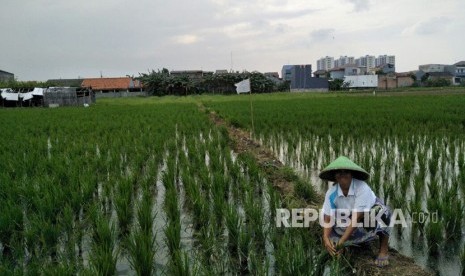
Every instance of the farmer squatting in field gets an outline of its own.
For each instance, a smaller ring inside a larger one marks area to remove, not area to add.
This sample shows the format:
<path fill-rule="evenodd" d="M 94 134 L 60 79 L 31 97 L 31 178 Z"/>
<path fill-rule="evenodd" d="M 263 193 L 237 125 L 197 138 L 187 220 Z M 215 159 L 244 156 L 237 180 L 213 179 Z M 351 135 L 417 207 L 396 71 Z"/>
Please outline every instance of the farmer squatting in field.
<path fill-rule="evenodd" d="M 341 253 L 343 247 L 350 245 L 355 245 L 365 243 L 374 240 L 378 235 L 380 243 L 380 249 L 375 261 L 376 266 L 382 267 L 389 264 L 389 256 L 388 251 L 390 211 L 374 193 L 365 181 L 369 178 L 369 174 L 362 168 L 344 156 L 340 156 L 321 171 L 319 177 L 324 180 L 331 181 L 335 183 L 327 192 L 323 206 L 324 222 L 323 242 L 326 249 L 331 255 L 337 255 Z M 368 216 L 371 211 L 371 215 L 383 213 L 381 217 L 384 223 L 368 223 L 363 218 Z"/>

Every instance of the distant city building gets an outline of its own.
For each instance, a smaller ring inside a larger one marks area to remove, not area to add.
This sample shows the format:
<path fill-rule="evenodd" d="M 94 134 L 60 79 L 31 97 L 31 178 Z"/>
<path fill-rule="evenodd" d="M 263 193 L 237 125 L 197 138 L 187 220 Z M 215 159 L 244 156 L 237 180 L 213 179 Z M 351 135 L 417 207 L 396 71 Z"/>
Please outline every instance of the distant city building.
<path fill-rule="evenodd" d="M 456 68 L 455 75 L 454 84 L 458 84 L 465 83 L 465 61 L 461 61 L 454 64 Z"/>
<path fill-rule="evenodd" d="M 15 74 L 11 73 L 4 71 L 0 70 L 0 81 L 10 81 L 14 80 L 14 75 Z"/>
<path fill-rule="evenodd" d="M 325 70 L 327 71 L 335 67 L 335 62 L 333 57 L 325 56 L 327 57 L 320 58 L 317 62 L 317 70 Z"/>
<path fill-rule="evenodd" d="M 281 76 L 284 81 L 290 81 L 291 79 L 291 70 L 293 66 L 294 65 L 284 65 L 282 68 Z"/>
<path fill-rule="evenodd" d="M 318 70 L 314 72 L 313 73 L 314 77 L 319 78 L 327 78 L 328 76 L 328 71 L 324 70 Z"/>
<path fill-rule="evenodd" d="M 321 78 L 312 77 L 312 67 L 309 63 L 305 65 L 286 65 L 282 67 L 283 80 L 290 81 L 290 87 L 291 91 L 327 91 L 329 86 L 327 79 Z"/>
<path fill-rule="evenodd" d="M 456 84 L 456 65 L 436 64 L 426 64 L 422 65 L 419 65 L 419 70 L 415 74 L 417 80 L 421 80 L 422 82 L 426 80 L 433 81 L 439 80 L 441 79 L 446 80 L 452 84 Z"/>
<path fill-rule="evenodd" d="M 419 65 L 419 70 L 424 72 L 425 73 L 441 72 L 440 73 L 448 72 L 455 75 L 456 67 L 455 65 L 435 64 L 426 64 L 424 65 Z"/>
<path fill-rule="evenodd" d="M 395 55 L 379 55 L 377 59 L 374 55 L 366 55 L 356 59 L 351 56 L 341 56 L 337 59 L 334 59 L 334 57 L 327 56 L 317 60 L 317 71 L 323 70 L 326 71 L 330 71 L 331 69 L 343 67 L 347 65 L 351 65 L 355 64 L 359 67 L 365 67 L 367 72 L 371 72 L 377 67 L 382 66 L 386 64 L 391 64 L 395 67 Z"/>
<path fill-rule="evenodd" d="M 309 81 L 309 78 L 313 77 L 312 76 L 312 70 L 311 65 L 294 65 L 291 70 L 291 89 L 304 89 Z"/>
<path fill-rule="evenodd" d="M 354 64 L 355 62 L 355 58 L 353 57 L 344 56 L 340 56 L 339 59 L 335 60 L 334 63 L 334 67 L 341 67 L 347 64 Z"/>
<path fill-rule="evenodd" d="M 222 74 L 228 74 L 229 73 L 228 70 L 224 69 L 220 70 L 216 70 L 215 73 L 215 74 L 219 74 L 217 75 Z"/>
<path fill-rule="evenodd" d="M 395 56 L 391 55 L 380 55 L 376 58 L 375 62 L 375 66 L 378 67 L 387 64 L 391 64 L 395 66 Z"/>
<path fill-rule="evenodd" d="M 382 73 L 383 74 L 391 73 L 395 73 L 395 66 L 393 64 L 387 63 L 386 64 L 382 64 L 374 68 L 374 72 L 378 74 Z"/>
<path fill-rule="evenodd" d="M 376 60 L 375 56 L 369 55 L 365 55 L 367 56 L 363 56 L 357 59 L 355 59 L 355 63 L 360 67 L 366 67 L 368 71 L 369 70 L 376 67 Z"/>

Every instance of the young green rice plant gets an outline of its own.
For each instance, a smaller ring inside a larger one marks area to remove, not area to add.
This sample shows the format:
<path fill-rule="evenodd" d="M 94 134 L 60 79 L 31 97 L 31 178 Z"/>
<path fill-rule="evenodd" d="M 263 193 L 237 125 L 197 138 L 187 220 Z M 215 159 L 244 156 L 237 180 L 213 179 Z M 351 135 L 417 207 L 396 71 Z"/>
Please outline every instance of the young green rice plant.
<path fill-rule="evenodd" d="M 215 172 L 214 174 L 212 187 L 211 188 L 211 193 L 212 193 L 211 197 L 213 200 L 213 211 L 215 218 L 216 224 L 220 227 L 223 225 L 224 211 L 227 205 L 228 191 L 225 183 L 226 181 L 223 175 L 219 173 Z"/>
<path fill-rule="evenodd" d="M 373 176 L 374 177 L 370 178 L 370 183 L 373 188 L 373 190 L 378 196 L 380 193 L 381 188 L 380 179 L 380 170 L 381 172 L 380 166 L 374 166 L 376 167 L 374 170 Z"/>
<path fill-rule="evenodd" d="M 65 254 L 67 259 L 71 259 L 71 260 L 75 259 L 76 255 L 75 244 L 76 239 L 75 236 L 75 220 L 74 213 L 71 206 L 68 204 L 66 204 L 63 209 L 63 215 L 61 219 L 60 224 L 62 225 L 64 237 L 63 238 L 65 242 L 65 250 L 64 248 Z"/>
<path fill-rule="evenodd" d="M 167 217 L 168 221 L 168 222 L 173 221 L 179 221 L 180 219 L 180 215 L 179 202 L 178 193 L 175 187 L 173 186 L 172 186 L 167 189 L 166 188 L 165 194 L 164 205 L 163 207 Z"/>
<path fill-rule="evenodd" d="M 116 231 L 113 223 L 110 222 L 109 219 L 104 216 L 98 208 L 92 207 L 91 216 L 93 227 L 91 245 L 91 251 L 89 257 L 91 269 L 99 275 L 114 275 L 116 272 L 116 266 L 118 255 L 115 242 L 116 238 Z"/>
<path fill-rule="evenodd" d="M 431 159 L 430 160 L 428 164 L 429 171 L 432 177 L 435 177 L 438 170 L 438 158 L 440 157 L 435 154 L 433 154 L 433 158 Z M 435 150 L 437 151 L 433 151 L 433 153 L 437 153 L 439 151 Z"/>
<path fill-rule="evenodd" d="M 155 217 L 152 212 L 153 198 L 150 192 L 151 191 L 144 191 L 141 202 L 140 202 L 138 207 L 137 210 L 137 221 L 141 232 L 145 234 L 150 235 L 152 234 L 152 228 Z"/>
<path fill-rule="evenodd" d="M 220 157 L 220 152 L 214 148 L 213 149 L 212 145 L 209 145 L 208 151 L 210 158 L 210 167 L 211 171 L 216 172 L 222 172 L 224 168 L 224 163 L 223 165 L 222 160 Z"/>
<path fill-rule="evenodd" d="M 166 214 L 167 220 L 167 225 L 164 231 L 166 240 L 166 243 L 171 256 L 173 258 L 175 252 L 180 249 L 181 234 L 180 233 L 181 229 L 180 212 L 178 204 L 178 198 L 177 191 L 174 185 L 169 185 L 169 183 L 166 187 L 164 205 L 164 210 Z"/>
<path fill-rule="evenodd" d="M 428 224 L 426 232 L 426 235 L 428 243 L 428 251 L 430 255 L 436 256 L 439 254 L 440 244 L 442 243 L 443 239 L 443 224 L 441 220 L 440 220 L 436 222 L 430 221 Z"/>
<path fill-rule="evenodd" d="M 185 197 L 185 208 L 186 206 L 188 210 L 193 210 L 195 204 L 202 195 L 201 194 L 199 186 L 196 182 L 195 179 L 188 174 L 187 170 L 183 170 L 182 175 L 183 182 L 186 196 Z"/>
<path fill-rule="evenodd" d="M 418 230 L 421 234 L 423 234 L 425 223 L 423 220 L 419 220 L 415 221 L 412 221 L 411 233 L 412 239 L 412 243 L 416 241 L 417 234 Z M 411 200 L 409 203 L 408 210 L 411 216 L 413 215 L 411 214 L 418 214 L 423 213 L 422 210 L 421 201 L 419 201 Z"/>
<path fill-rule="evenodd" d="M 76 275 L 79 270 L 80 267 L 73 263 L 67 262 L 62 262 L 60 263 L 42 263 L 38 269 L 38 271 L 34 271 L 35 273 L 39 273 L 41 275 L 58 275 L 69 276 Z M 30 272 L 29 270 L 28 268 L 28 272 Z"/>
<path fill-rule="evenodd" d="M 175 252 L 180 249 L 181 245 L 181 226 L 180 222 L 174 221 L 169 221 L 164 230 L 165 237 L 165 241 L 172 259 L 173 257 Z"/>
<path fill-rule="evenodd" d="M 228 249 L 231 255 L 236 256 L 239 245 L 239 235 L 241 230 L 242 222 L 242 221 L 237 211 L 237 210 L 236 206 L 232 205 L 228 205 L 225 212 L 225 221 L 226 227 L 228 231 Z"/>
<path fill-rule="evenodd" d="M 193 215 L 193 226 L 194 230 L 198 231 L 199 230 L 206 225 L 208 225 L 209 221 L 210 213 L 210 209 L 207 201 L 203 196 L 199 194 L 195 199 L 193 203 L 192 213 Z"/>
<path fill-rule="evenodd" d="M 280 208 L 280 196 L 273 186 L 271 185 L 267 185 L 268 191 L 267 195 L 268 197 L 270 211 L 270 215 L 272 218 L 276 217 L 276 209 Z"/>
<path fill-rule="evenodd" d="M 425 187 L 425 179 L 423 174 L 421 173 L 419 173 L 419 174 L 415 176 L 413 185 L 414 193 L 414 201 L 416 202 L 420 202 L 424 199 L 423 198 Z"/>
<path fill-rule="evenodd" d="M 247 274 L 249 271 L 248 259 L 249 253 L 252 247 L 253 242 L 253 238 L 248 227 L 241 227 L 241 229 L 239 233 L 239 253 L 238 257 L 239 265 L 239 269 L 241 274 Z"/>
<path fill-rule="evenodd" d="M 394 196 L 395 190 L 395 185 L 392 185 L 394 184 L 388 182 L 384 182 L 383 184 L 384 194 L 384 202 L 392 207 L 395 207 L 391 205 L 391 200 Z"/>
<path fill-rule="evenodd" d="M 204 265 L 209 266 L 213 266 L 217 262 L 219 257 L 220 257 L 217 253 L 218 242 L 219 244 L 218 238 L 216 234 L 215 226 L 212 224 L 208 224 L 198 230 L 196 237 L 197 249 L 201 260 Z"/>
<path fill-rule="evenodd" d="M 122 178 L 118 184 L 116 194 L 114 201 L 115 208 L 117 215 L 118 219 L 119 233 L 120 236 L 125 237 L 128 235 L 130 226 L 133 218 L 132 198 L 133 188 L 133 183 L 131 178 Z"/>
<path fill-rule="evenodd" d="M 171 275 L 182 275 L 184 276 L 197 275 L 196 268 L 192 271 L 188 255 L 187 253 L 180 250 L 177 250 L 168 265 L 168 274 Z"/>
<path fill-rule="evenodd" d="M 22 209 L 18 202 L 14 202 L 12 199 L 8 198 L 2 202 L 0 209 L 0 242 L 3 248 L 1 256 L 3 260 L 6 260 L 6 262 L 11 262 L 18 256 L 14 256 L 23 251 L 20 243 L 21 233 L 24 228 Z"/>
<path fill-rule="evenodd" d="M 256 245 L 259 250 L 263 251 L 267 235 L 265 227 L 265 217 L 263 211 L 263 206 L 260 201 L 256 201 L 256 196 L 251 192 L 249 191 L 246 199 L 244 203 L 244 208 L 246 216 L 246 221 L 247 227 L 254 240 L 254 245 Z"/>
<path fill-rule="evenodd" d="M 456 183 L 449 188 L 446 188 L 442 191 L 439 205 L 440 204 L 442 219 L 444 223 L 445 231 L 448 239 L 458 239 L 461 237 L 462 229 L 462 216 L 457 214 L 463 214 L 465 210 L 463 201 L 459 197 L 458 187 Z"/>
<path fill-rule="evenodd" d="M 270 275 L 270 268 L 269 259 L 265 258 L 263 258 L 263 254 L 262 253 L 258 253 L 254 250 L 252 250 L 249 254 L 249 260 L 250 258 L 249 266 L 249 270 L 252 275 Z"/>
<path fill-rule="evenodd" d="M 210 176 L 210 174 L 207 167 L 206 168 L 205 164 L 202 164 L 199 168 L 198 166 L 198 171 L 199 183 L 201 188 L 203 192 L 208 195 L 212 184 L 212 180 Z"/>
<path fill-rule="evenodd" d="M 274 252 L 275 258 L 276 269 L 278 274 L 283 275 L 302 275 L 311 273 L 315 268 L 313 263 L 313 259 L 308 256 L 306 251 L 303 246 L 303 242 L 301 236 L 291 232 L 293 231 L 287 231 L 279 240 L 277 246 Z"/>
<path fill-rule="evenodd" d="M 299 197 L 308 202 L 316 201 L 317 197 L 317 193 L 315 190 L 313 185 L 309 182 L 304 181 L 299 179 L 300 180 L 295 181 L 294 192 L 296 197 Z"/>
<path fill-rule="evenodd" d="M 127 246 L 129 255 L 128 259 L 133 270 L 139 275 L 155 275 L 155 256 L 156 252 L 154 246 L 156 241 L 155 237 L 152 233 L 148 233 L 140 227 L 136 231 L 132 232 L 129 237 Z"/>

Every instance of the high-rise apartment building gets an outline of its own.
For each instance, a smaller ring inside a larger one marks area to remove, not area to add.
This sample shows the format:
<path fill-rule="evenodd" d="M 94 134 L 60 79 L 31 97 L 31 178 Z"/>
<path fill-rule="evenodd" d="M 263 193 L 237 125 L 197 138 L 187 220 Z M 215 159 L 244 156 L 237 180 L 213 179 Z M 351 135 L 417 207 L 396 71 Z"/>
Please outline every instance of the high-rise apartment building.
<path fill-rule="evenodd" d="M 335 62 L 333 57 L 325 56 L 327 57 L 320 58 L 317 62 L 317 70 L 325 70 L 327 71 L 335 67 L 334 62 Z"/>
<path fill-rule="evenodd" d="M 328 71 L 334 68 L 343 67 L 349 64 L 355 64 L 360 67 L 366 67 L 367 72 L 368 71 L 376 67 L 377 67 L 389 64 L 395 66 L 395 55 L 380 55 L 376 58 L 375 56 L 371 55 L 366 55 L 356 59 L 350 56 L 341 56 L 336 60 L 332 57 L 328 56 L 321 58 L 317 61 L 317 70 L 323 70 Z"/>
<path fill-rule="evenodd" d="M 369 55 L 365 55 L 367 56 L 363 56 L 357 59 L 355 59 L 355 63 L 360 67 L 366 67 L 368 71 L 369 70 L 376 67 L 376 60 L 375 56 Z"/>
<path fill-rule="evenodd" d="M 355 62 L 355 61 L 354 57 L 342 56 L 340 56 L 334 63 L 334 67 L 342 67 L 348 64 L 354 64 Z"/>
<path fill-rule="evenodd" d="M 376 59 L 375 64 L 377 67 L 380 66 L 387 64 L 390 64 L 395 65 L 395 56 L 393 55 L 379 55 Z"/>

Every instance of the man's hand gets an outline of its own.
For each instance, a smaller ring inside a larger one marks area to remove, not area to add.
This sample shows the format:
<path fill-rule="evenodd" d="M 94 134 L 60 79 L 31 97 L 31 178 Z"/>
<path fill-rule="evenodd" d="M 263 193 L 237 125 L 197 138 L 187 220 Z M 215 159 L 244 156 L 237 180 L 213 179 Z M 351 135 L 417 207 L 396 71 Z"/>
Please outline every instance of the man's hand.
<path fill-rule="evenodd" d="M 331 256 L 333 256 L 337 254 L 336 250 L 335 245 L 327 236 L 323 237 L 324 245 L 326 249 Z"/>

